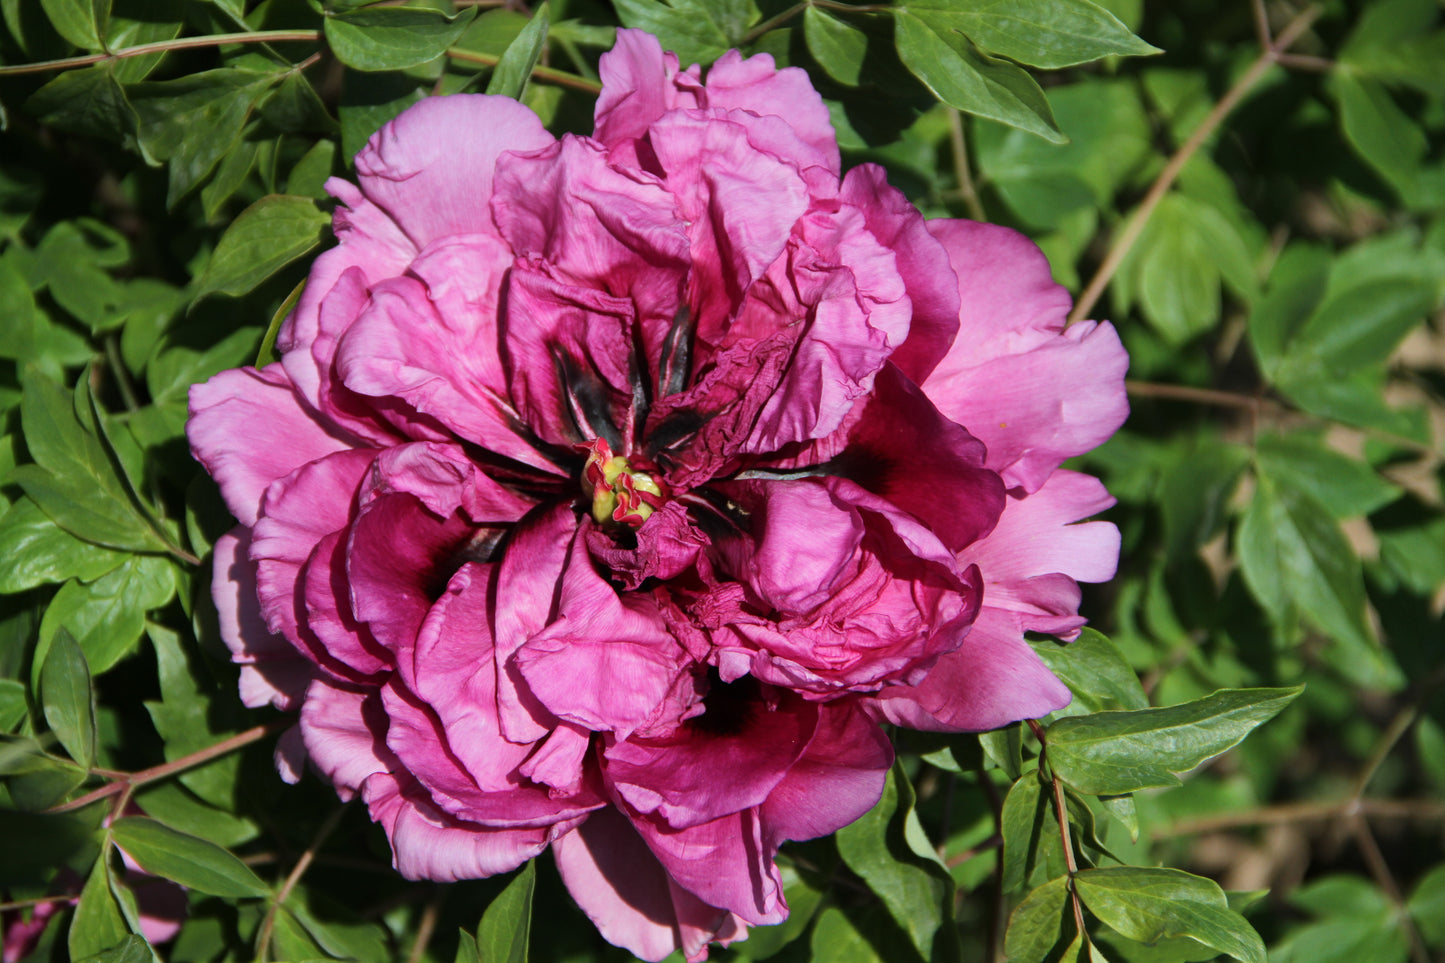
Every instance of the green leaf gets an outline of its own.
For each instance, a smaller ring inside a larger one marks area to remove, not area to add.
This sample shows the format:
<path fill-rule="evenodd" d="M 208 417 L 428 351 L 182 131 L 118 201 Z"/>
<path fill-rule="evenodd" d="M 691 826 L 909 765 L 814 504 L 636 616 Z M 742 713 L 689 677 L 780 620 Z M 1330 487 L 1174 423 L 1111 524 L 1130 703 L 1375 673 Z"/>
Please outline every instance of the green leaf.
<path fill-rule="evenodd" d="M 87 958 L 79 963 L 152 963 L 156 958 L 155 952 L 143 937 L 131 933 L 118 943 L 108 949 Z"/>
<path fill-rule="evenodd" d="M 1158 49 L 1135 36 L 1113 14 L 1086 0 L 1014 0 L 1005 4 L 994 0 L 909 0 L 899 8 L 919 18 L 940 34 L 959 32 L 984 49 L 1020 63 L 1046 69 L 1054 69 L 1086 63 L 1111 55 L 1127 56 L 1160 53 Z"/>
<path fill-rule="evenodd" d="M 1224 443 L 1206 436 L 1184 451 L 1176 461 L 1161 474 L 1158 499 L 1163 517 L 1165 539 L 1170 557 L 1174 559 L 1191 558 L 1218 533 L 1225 523 L 1230 503 L 1249 457 L 1244 446 Z"/>
<path fill-rule="evenodd" d="M 0 593 L 21 592 L 40 585 L 63 582 L 71 578 L 89 582 L 113 570 L 125 559 L 126 555 L 77 538 L 58 526 L 29 498 L 21 498 L 0 519 L 0 558 L 7 559 L 7 564 L 0 568 Z"/>
<path fill-rule="evenodd" d="M 229 813 L 201 801 L 183 786 L 174 782 L 166 781 L 148 785 L 136 794 L 136 802 L 147 815 L 175 830 L 205 839 L 227 848 L 239 846 L 256 838 L 260 831 L 256 823 L 249 819 Z"/>
<path fill-rule="evenodd" d="M 934 943 L 941 945 L 952 937 L 951 911 L 954 883 L 923 830 L 914 807 L 915 797 L 911 784 L 898 763 L 894 764 L 879 802 L 866 815 L 837 833 L 836 840 L 841 859 L 874 890 L 924 959 L 933 959 Z"/>
<path fill-rule="evenodd" d="M 447 48 L 455 44 L 475 16 L 477 8 L 468 6 L 455 16 L 449 17 L 436 10 L 416 7 L 369 7 L 331 15 L 325 19 L 324 32 L 332 51 L 341 62 L 357 70 L 368 71 L 402 70 L 430 62 L 443 55 Z"/>
<path fill-rule="evenodd" d="M 6 733 L 13 732 L 26 717 L 28 712 L 26 687 L 19 680 L 0 678 L 0 732 Z"/>
<path fill-rule="evenodd" d="M 43 644 L 55 637 L 62 628 L 72 633 L 84 652 L 94 675 L 103 674 L 134 649 L 144 628 L 146 612 L 167 604 L 176 592 L 174 570 L 166 559 L 153 556 L 132 556 L 111 572 L 90 583 L 67 582 L 52 599 L 41 622 L 40 636 Z"/>
<path fill-rule="evenodd" d="M 1290 355 L 1281 366 L 1278 375 L 1282 384 L 1322 376 L 1337 376 L 1379 364 L 1388 358 L 1405 335 L 1420 323 L 1435 306 L 1439 296 L 1435 281 L 1400 277 L 1383 277 L 1331 293 L 1320 308 L 1298 331 Z"/>
<path fill-rule="evenodd" d="M 292 168 L 286 182 L 286 192 L 294 196 L 303 196 L 321 199 L 325 197 L 325 182 L 331 177 L 335 164 L 337 145 L 333 140 L 320 140 L 310 148 Z"/>
<path fill-rule="evenodd" d="M 489 79 L 485 93 L 520 99 L 532 72 L 543 50 L 550 21 L 547 4 L 543 3 L 535 12 L 522 31 L 502 55 Z"/>
<path fill-rule="evenodd" d="M 94 765 L 97 739 L 94 694 L 91 687 L 90 671 L 80 646 L 68 632 L 60 630 L 52 641 L 41 671 L 40 699 L 47 724 L 74 761 L 87 768 Z"/>
<path fill-rule="evenodd" d="M 1166 708 L 1103 712 L 1058 720 L 1047 728 L 1047 759 L 1054 772 L 1075 789 L 1091 795 L 1117 795 L 1142 789 L 1179 785 L 1178 773 L 1188 771 L 1239 743 L 1257 726 L 1276 715 L 1302 691 L 1302 687 L 1221 690 L 1199 700 Z"/>
<path fill-rule="evenodd" d="M 0 744 L 0 774 L 5 774 L 5 786 L 15 807 L 24 812 L 39 812 L 59 803 L 84 782 L 88 774 L 88 770 L 71 762 L 44 754 L 33 741 L 7 741 Z"/>
<path fill-rule="evenodd" d="M 1022 739 L 1021 724 L 1017 723 L 979 734 L 980 745 L 986 756 L 1012 780 L 1017 780 L 1021 774 L 1022 760 Z"/>
<path fill-rule="evenodd" d="M 343 155 L 349 164 L 376 131 L 408 107 L 424 98 L 427 90 L 417 79 L 403 73 L 380 73 L 348 72 L 345 77 L 343 90 L 337 110 L 341 129 Z"/>
<path fill-rule="evenodd" d="M 854 924 L 847 914 L 835 907 L 828 907 L 819 915 L 811 940 L 811 959 L 845 961 L 849 963 L 886 963 L 872 943 Z"/>
<path fill-rule="evenodd" d="M 1133 668 L 1110 640 L 1096 630 L 1085 628 L 1074 642 L 1062 643 L 1052 639 L 1030 640 L 1030 644 L 1048 667 L 1068 686 L 1078 702 L 1089 711 L 1148 708 L 1148 700 Z"/>
<path fill-rule="evenodd" d="M 97 954 L 114 946 L 130 935 L 120 907 L 111 891 L 111 879 L 107 859 L 103 856 L 95 862 L 82 890 L 79 902 L 71 921 L 68 939 L 68 947 L 71 958 L 77 960 Z"/>
<path fill-rule="evenodd" d="M 34 93 L 26 102 L 26 109 L 46 124 L 69 132 L 108 139 L 139 150 L 136 134 L 138 120 L 114 71 L 113 62 L 61 73 Z"/>
<path fill-rule="evenodd" d="M 747 30 L 758 19 L 758 11 L 752 0 L 669 0 L 665 3 L 654 0 L 616 0 L 614 5 L 623 26 L 644 30 L 658 37 L 663 49 L 675 52 L 683 68 L 695 63 L 707 66 L 732 47 L 738 46 Z"/>
<path fill-rule="evenodd" d="M 1421 879 L 1408 899 L 1407 906 L 1424 940 L 1433 947 L 1445 944 L 1445 864 L 1435 866 Z"/>
<path fill-rule="evenodd" d="M 479 924 L 476 943 L 481 959 L 491 963 L 526 963 L 528 956 L 533 894 L 535 887 L 535 864 L 530 859 L 488 907 Z"/>
<path fill-rule="evenodd" d="M 810 54 L 834 80 L 849 86 L 857 86 L 861 81 L 868 45 L 868 34 L 836 18 L 817 7 L 809 5 L 803 15 L 805 40 Z"/>
<path fill-rule="evenodd" d="M 245 294 L 283 267 L 317 247 L 330 220 L 318 207 L 314 199 L 284 195 L 270 195 L 257 201 L 240 214 L 222 236 L 198 284 L 197 301 L 215 292 L 237 297 Z"/>
<path fill-rule="evenodd" d="M 1167 194 L 1156 207 L 1134 250 L 1139 253 L 1131 268 L 1138 278 L 1139 294 L 1146 317 L 1167 341 L 1176 346 L 1210 329 L 1219 321 L 1221 312 L 1220 279 L 1233 278 L 1236 284 L 1253 279 L 1253 269 L 1244 241 L 1225 217 L 1213 206 L 1178 193 Z"/>
<path fill-rule="evenodd" d="M 1391 502 L 1402 493 L 1399 487 L 1382 477 L 1365 462 L 1346 456 L 1328 447 L 1323 439 L 1295 433 L 1290 435 L 1262 434 L 1256 440 L 1256 462 L 1258 471 L 1282 488 L 1292 488 L 1306 493 L 1328 510 L 1333 517 L 1341 519 L 1366 515 Z"/>
<path fill-rule="evenodd" d="M 1429 150 L 1429 142 L 1420 125 L 1400 107 L 1379 82 L 1355 75 L 1346 69 L 1330 72 L 1328 86 L 1339 104 L 1342 125 L 1346 138 L 1358 154 L 1390 184 L 1408 205 L 1412 202 L 1419 187 L 1420 165 Z"/>
<path fill-rule="evenodd" d="M 75 221 L 63 221 L 48 231 L 35 252 L 37 266 L 57 303 L 68 312 L 94 330 L 100 329 L 115 312 L 121 297 L 121 289 L 105 269 L 123 265 L 130 259 L 128 245 L 123 236 L 110 227 L 89 219 L 80 219 Z"/>
<path fill-rule="evenodd" d="M 458 930 L 458 946 L 457 953 L 454 959 L 454 963 L 482 963 L 477 944 L 475 938 L 465 930 Z"/>
<path fill-rule="evenodd" d="M 1243 917 L 1229 909 L 1224 892 L 1212 881 L 1168 868 L 1115 867 L 1081 871 L 1075 878 L 1075 888 L 1087 908 L 1105 924 L 1130 939 L 1148 944 L 1175 937 L 1185 937 L 1246 963 L 1266 963 L 1263 941 Z"/>
<path fill-rule="evenodd" d="M 126 817 L 113 822 L 111 831 L 117 844 L 148 872 L 204 893 L 232 898 L 263 897 L 270 895 L 270 888 L 243 863 L 228 851 L 208 841 L 173 830 L 152 819 L 141 817 Z"/>
<path fill-rule="evenodd" d="M 1287 246 L 1274 265 L 1263 296 L 1256 304 L 1248 320 L 1250 337 L 1264 374 L 1271 380 L 1290 350 L 1293 340 L 1324 299 L 1330 276 L 1330 255 L 1321 247 L 1297 242 Z"/>
<path fill-rule="evenodd" d="M 1022 888 L 1041 872 L 1046 878 L 1064 872 L 1066 868 L 1059 829 L 1049 796 L 1044 794 L 1040 778 L 1036 772 L 1031 772 L 1014 783 L 1005 799 L 1000 819 L 1003 842 L 1003 887 L 1008 893 Z"/>
<path fill-rule="evenodd" d="M 1236 547 L 1243 577 L 1253 596 L 1278 622 L 1296 611 L 1340 644 L 1342 657 L 1335 662 L 1338 669 L 1362 684 L 1392 686 L 1402 683 L 1399 672 L 1375 641 L 1365 619 L 1365 593 L 1358 559 L 1336 522 L 1318 502 L 1302 491 L 1275 485 L 1268 476 L 1262 476 L 1238 529 Z"/>
<path fill-rule="evenodd" d="M 160 700 L 145 702 L 145 707 L 164 742 L 165 759 L 172 761 L 215 744 L 240 729 L 239 720 L 232 699 L 213 699 L 220 689 L 206 672 L 202 658 L 188 652 L 179 633 L 165 626 L 153 623 L 145 626 L 156 655 Z M 234 805 L 236 784 L 241 760 L 239 754 L 231 754 L 190 770 L 179 776 L 182 784 L 212 805 L 228 808 Z"/>
<path fill-rule="evenodd" d="M 72 44 L 87 50 L 100 50 L 103 46 L 101 41 L 102 29 L 97 22 L 96 9 L 91 0 L 41 0 L 41 5 L 57 32 Z M 104 7 L 109 8 L 109 3 L 105 3 Z"/>
<path fill-rule="evenodd" d="M 1073 931 L 1066 909 L 1068 898 L 1068 878 L 1061 877 L 1049 881 L 1031 892 L 1014 910 L 1010 917 L 1005 939 L 1005 952 L 1007 963 L 1037 963 L 1049 958 L 1054 949 L 1069 938 Z"/>
<path fill-rule="evenodd" d="M 51 520 L 76 536 L 113 548 L 145 552 L 165 551 L 166 545 L 139 512 L 122 483 L 98 436 L 78 419 L 72 398 L 58 385 L 32 367 L 23 376 L 22 424 L 30 451 L 37 464 L 18 467 L 11 474 Z"/>
<path fill-rule="evenodd" d="M 280 78 L 281 74 L 222 68 L 188 75 L 168 82 L 134 84 L 126 90 L 140 120 L 138 135 L 144 148 L 156 159 L 168 162 L 169 184 L 167 207 L 172 208 L 195 186 L 207 177 L 223 157 L 235 151 L 245 123 L 258 102 Z"/>
<path fill-rule="evenodd" d="M 991 119 L 1038 135 L 1054 143 L 1064 143 L 1066 139 L 1056 126 L 1050 106 L 1041 89 L 1031 76 L 1019 66 L 987 55 L 978 49 L 969 38 L 953 30 L 940 31 L 905 9 L 895 9 L 895 41 L 900 59 L 940 100 L 957 109 Z"/>

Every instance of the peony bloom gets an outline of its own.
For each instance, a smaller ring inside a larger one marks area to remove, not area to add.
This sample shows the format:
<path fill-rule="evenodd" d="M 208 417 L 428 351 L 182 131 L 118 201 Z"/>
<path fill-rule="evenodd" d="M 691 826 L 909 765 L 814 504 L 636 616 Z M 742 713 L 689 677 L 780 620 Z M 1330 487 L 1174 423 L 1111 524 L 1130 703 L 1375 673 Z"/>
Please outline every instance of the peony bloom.
<path fill-rule="evenodd" d="M 397 868 L 408 877 L 453 880 L 506 872 L 550 847 L 570 892 L 607 939 L 653 961 L 681 947 L 690 960 L 788 914 L 774 858 L 782 842 L 833 833 L 877 801 L 893 755 L 881 722 L 948 731 L 983 730 L 1060 708 L 1070 696 L 1024 643 L 1025 631 L 1077 632 L 1078 581 L 1110 578 L 1119 548 L 1112 525 L 1080 521 L 1111 504 L 1101 485 L 1058 465 L 1104 441 L 1125 418 L 1124 352 L 1109 325 L 1062 326 L 1069 302 L 1034 245 L 1002 227 L 925 219 L 870 165 L 843 172 L 827 111 L 802 71 L 729 52 L 706 72 L 685 70 L 647 34 L 624 30 L 604 60 L 594 136 L 554 138 L 527 109 L 508 99 L 467 94 L 423 100 L 385 126 L 356 158 L 357 184 L 333 178 L 337 246 L 320 256 L 278 340 L 279 363 L 225 372 L 192 390 L 189 440 L 241 524 L 216 544 L 214 593 L 246 703 L 299 711 L 299 724 L 277 750 L 283 775 L 295 779 L 306 758 L 347 797 L 359 794 L 390 836 Z"/>

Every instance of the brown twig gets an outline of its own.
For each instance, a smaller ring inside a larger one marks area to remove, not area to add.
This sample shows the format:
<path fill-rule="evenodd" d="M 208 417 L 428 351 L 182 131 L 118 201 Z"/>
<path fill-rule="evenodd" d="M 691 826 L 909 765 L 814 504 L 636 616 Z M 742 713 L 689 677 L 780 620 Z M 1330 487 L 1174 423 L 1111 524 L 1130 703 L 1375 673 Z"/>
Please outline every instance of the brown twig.
<path fill-rule="evenodd" d="M 431 897 L 424 907 L 418 925 L 417 934 L 407 958 L 407 963 L 421 963 L 439 918 L 441 906 L 447 891 L 445 887 L 436 887 Z"/>
<path fill-rule="evenodd" d="M 179 50 L 201 48 L 234 44 L 298 41 L 302 42 L 319 40 L 320 32 L 313 30 L 275 30 L 213 35 L 153 42 L 107 52 L 11 66 L 0 66 L 0 76 L 61 70 L 104 62 Z"/>
<path fill-rule="evenodd" d="M 51 807 L 46 813 L 61 813 L 77 810 L 118 793 L 128 794 L 138 787 L 167 778 L 213 760 L 268 736 L 290 725 L 290 720 L 280 720 L 246 730 L 211 746 L 167 763 L 133 773 L 117 775 L 108 770 L 95 773 L 110 776 L 114 780 L 74 800 Z"/>
<path fill-rule="evenodd" d="M 1294 18 L 1274 40 L 1269 40 L 1267 32 L 1261 37 L 1264 48 L 1259 56 L 1231 87 L 1168 162 L 1120 233 L 1069 315 L 1068 325 L 1088 317 L 1116 272 L 1135 244 L 1154 211 L 1189 161 L 1247 94 L 1278 61 L 1280 56 L 1304 33 L 1321 12 L 1319 7 L 1312 5 Z"/>
<path fill-rule="evenodd" d="M 256 938 L 256 959 L 263 963 L 269 958 L 271 937 L 274 930 L 276 916 L 314 860 L 320 848 L 335 828 L 348 806 L 343 803 L 332 810 L 314 836 L 311 843 L 298 859 L 294 867 L 271 901 Z"/>
<path fill-rule="evenodd" d="M 1074 883 L 1078 868 L 1069 827 L 1063 783 L 1050 768 L 1049 773 L 1067 872 L 1069 896 L 1078 932 L 1085 942 L 1090 943 L 1083 915 L 1082 904 Z M 1041 746 L 1040 766 L 1047 762 L 1047 742 L 1044 728 L 1037 720 L 1029 719 L 1028 724 Z"/>

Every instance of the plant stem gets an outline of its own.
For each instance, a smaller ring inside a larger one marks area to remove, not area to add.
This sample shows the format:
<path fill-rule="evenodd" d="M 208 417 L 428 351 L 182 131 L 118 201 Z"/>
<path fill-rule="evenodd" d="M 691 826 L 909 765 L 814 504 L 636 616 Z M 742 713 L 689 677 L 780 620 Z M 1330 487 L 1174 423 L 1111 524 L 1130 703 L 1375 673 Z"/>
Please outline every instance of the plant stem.
<path fill-rule="evenodd" d="M 17 65 L 0 67 L 0 76 L 51 71 L 90 65 L 102 62 L 186 49 L 193 49 L 232 44 L 296 41 L 313 42 L 321 38 L 318 30 L 275 30 L 213 35 L 153 42 L 102 53 Z"/>
<path fill-rule="evenodd" d="M 1278 61 L 1279 56 L 1290 47 L 1320 14 L 1320 8 L 1312 5 L 1294 18 L 1274 41 L 1267 43 L 1259 56 L 1220 100 L 1169 161 L 1151 186 L 1145 197 L 1111 246 L 1105 258 L 1076 303 L 1066 323 L 1071 324 L 1088 317 L 1116 272 L 1135 244 L 1155 209 L 1189 161 L 1246 95 Z"/>
<path fill-rule="evenodd" d="M 271 937 L 274 930 L 275 918 L 284 903 L 314 860 L 318 851 L 335 828 L 348 806 L 343 804 L 333 809 L 316 833 L 307 849 L 300 857 L 271 902 L 257 936 L 256 945 L 256 959 L 262 963 L 269 958 Z"/>
<path fill-rule="evenodd" d="M 290 720 L 279 720 L 274 722 L 253 727 L 210 746 L 170 762 L 133 773 L 127 774 L 76 799 L 47 809 L 46 813 L 61 813 L 76 810 L 123 791 L 127 793 L 143 785 L 164 779 L 196 767 L 264 738 L 290 725 Z"/>
<path fill-rule="evenodd" d="M 962 117 L 960 111 L 950 108 L 948 112 L 951 151 L 953 156 L 954 172 L 959 185 L 959 194 L 970 218 L 979 221 L 986 221 L 986 215 L 978 196 L 969 165 Z"/>
<path fill-rule="evenodd" d="M 1054 802 L 1068 877 L 1068 889 L 1076 926 L 1081 937 L 1086 944 L 1090 943 L 1082 911 L 1082 904 L 1073 881 L 1079 871 L 1069 830 L 1066 801 L 1063 784 L 1050 767 L 1049 774 L 1053 792 Z M 1029 719 L 1028 724 L 1041 746 L 1040 766 L 1047 762 L 1047 742 L 1045 730 L 1037 720 Z"/>
<path fill-rule="evenodd" d="M 533 67 L 530 77 L 542 81 L 592 94 L 598 94 L 601 90 L 600 82 L 581 77 L 548 67 L 538 65 Z M 499 61 L 499 57 L 454 47 L 447 49 L 446 56 L 458 60 L 490 66 L 495 66 Z"/>

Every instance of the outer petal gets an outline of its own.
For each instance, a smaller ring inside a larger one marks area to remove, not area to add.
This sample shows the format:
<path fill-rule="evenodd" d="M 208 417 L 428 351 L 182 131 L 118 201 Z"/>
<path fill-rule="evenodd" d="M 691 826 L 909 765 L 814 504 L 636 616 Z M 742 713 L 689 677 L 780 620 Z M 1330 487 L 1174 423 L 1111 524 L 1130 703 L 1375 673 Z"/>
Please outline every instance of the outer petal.
<path fill-rule="evenodd" d="M 595 138 L 611 148 L 628 148 L 631 141 L 643 136 L 654 121 L 673 107 L 697 107 L 696 95 L 690 90 L 679 90 L 675 83 L 678 73 L 678 59 L 675 54 L 663 51 L 657 38 L 642 30 L 618 30 L 615 46 L 600 58 L 599 71 L 604 86 L 595 106 Z M 636 152 L 627 151 L 635 163 Z"/>
<path fill-rule="evenodd" d="M 644 960 L 658 961 L 680 947 L 689 961 L 706 960 L 706 944 L 714 939 L 725 945 L 744 936 L 746 927 L 736 914 L 708 905 L 674 883 L 625 817 L 612 808 L 595 813 L 579 828 L 551 844 L 560 874 L 575 900 L 607 940 Z"/>
<path fill-rule="evenodd" d="M 1098 446 L 1122 424 L 1129 411 L 1122 381 L 1128 359 L 1111 325 L 1088 322 L 1062 328 L 1069 304 L 1067 293 L 1049 279 L 1047 261 L 1027 239 L 1007 229 L 963 221 L 933 221 L 929 229 L 944 242 L 960 281 L 962 329 L 951 350 L 922 386 L 944 414 L 967 427 L 988 446 L 988 467 L 1002 474 L 1007 485 L 1034 492 L 1063 460 Z"/>
<path fill-rule="evenodd" d="M 423 99 L 381 128 L 354 159 L 362 191 L 401 227 L 419 250 L 442 236 L 483 232 L 491 228 L 490 207 L 493 191 L 493 172 L 501 153 L 539 150 L 554 142 L 534 113 L 511 98 L 482 95 L 457 95 Z"/>
<path fill-rule="evenodd" d="M 230 510 L 243 525 L 255 525 L 263 493 L 271 483 L 310 462 L 350 446 L 333 427 L 302 406 L 281 366 L 274 364 L 260 370 L 245 368 L 224 371 L 190 389 L 190 418 L 186 429 L 193 453 L 219 485 Z"/>
<path fill-rule="evenodd" d="M 877 699 L 885 717 L 893 723 L 917 729 L 948 732 L 985 731 L 1023 719 L 1038 718 L 1069 704 L 1071 692 L 1050 672 L 1025 641 L 1016 617 L 1004 609 L 983 608 L 965 640 L 956 651 L 940 659 L 918 687 L 893 686 L 880 691 Z"/>
<path fill-rule="evenodd" d="M 255 564 L 248 558 L 251 538 L 249 530 L 240 526 L 217 539 L 213 549 L 214 571 L 212 594 L 218 612 L 221 637 L 231 652 L 233 661 L 240 666 L 240 691 L 243 704 L 252 708 L 270 703 L 283 710 L 295 709 L 314 675 L 314 668 L 283 635 L 271 633 L 257 600 Z"/>
<path fill-rule="evenodd" d="M 840 170 L 840 160 L 835 133 L 828 110 L 805 71 L 796 67 L 777 69 L 773 58 L 765 53 L 745 59 L 735 50 L 726 53 L 715 62 L 707 73 L 704 107 L 735 109 L 761 117 L 782 116 L 807 146 L 808 153 L 796 159 L 800 167 L 819 166 L 837 176 Z"/>

